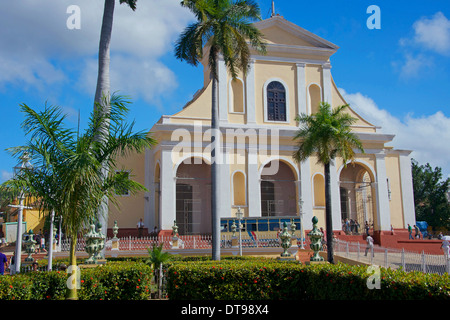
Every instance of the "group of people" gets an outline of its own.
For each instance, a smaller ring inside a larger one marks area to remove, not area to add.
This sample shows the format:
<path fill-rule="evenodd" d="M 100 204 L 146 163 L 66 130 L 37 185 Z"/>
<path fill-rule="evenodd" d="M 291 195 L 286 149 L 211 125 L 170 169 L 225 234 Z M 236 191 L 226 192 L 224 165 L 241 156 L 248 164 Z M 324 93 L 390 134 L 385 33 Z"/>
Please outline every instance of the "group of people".
<path fill-rule="evenodd" d="M 359 234 L 359 231 L 360 225 L 357 220 L 346 218 L 348 219 L 343 220 L 342 224 L 342 228 L 345 233 L 348 234 Z"/>
<path fill-rule="evenodd" d="M 412 227 L 411 227 L 409 223 L 408 225 L 409 240 L 420 239 L 422 234 L 420 231 L 419 227 L 415 225 Z M 412 229 L 414 228 L 415 233 L 414 238 L 412 234 Z M 423 240 L 423 235 L 422 238 Z"/>

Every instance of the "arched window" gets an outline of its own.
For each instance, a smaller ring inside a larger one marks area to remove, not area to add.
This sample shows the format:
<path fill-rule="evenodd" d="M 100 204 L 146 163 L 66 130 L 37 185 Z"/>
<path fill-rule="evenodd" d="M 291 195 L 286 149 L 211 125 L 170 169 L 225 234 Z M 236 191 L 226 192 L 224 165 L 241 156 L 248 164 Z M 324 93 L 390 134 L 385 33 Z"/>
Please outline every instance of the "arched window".
<path fill-rule="evenodd" d="M 314 197 L 314 206 L 319 207 L 324 207 L 325 205 L 325 184 L 324 177 L 320 174 L 316 174 L 313 179 Z"/>
<path fill-rule="evenodd" d="M 321 102 L 321 90 L 319 86 L 315 84 L 311 84 L 309 88 L 309 101 L 310 113 L 313 114 L 317 113 L 319 110 L 319 106 Z"/>
<path fill-rule="evenodd" d="M 233 205 L 238 206 L 245 206 L 246 204 L 246 183 L 244 174 L 241 172 L 235 172 L 233 175 Z"/>
<path fill-rule="evenodd" d="M 282 83 L 278 81 L 273 81 L 268 84 L 267 89 L 267 120 L 272 121 L 286 121 L 286 90 Z"/>
<path fill-rule="evenodd" d="M 231 87 L 230 94 L 230 102 L 232 103 L 231 110 L 232 112 L 239 113 L 243 113 L 244 111 L 244 87 L 243 82 L 239 79 L 232 79 L 230 83 Z"/>

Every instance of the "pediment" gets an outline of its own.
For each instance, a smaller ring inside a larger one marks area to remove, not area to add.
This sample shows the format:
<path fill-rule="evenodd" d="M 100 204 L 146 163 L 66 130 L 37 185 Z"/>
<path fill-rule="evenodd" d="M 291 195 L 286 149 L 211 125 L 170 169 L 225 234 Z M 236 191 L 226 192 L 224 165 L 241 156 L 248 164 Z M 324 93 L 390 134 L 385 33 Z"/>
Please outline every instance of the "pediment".
<path fill-rule="evenodd" d="M 261 21 L 255 23 L 255 26 L 262 32 L 265 39 L 266 39 L 268 50 L 279 50 L 282 48 L 299 51 L 307 51 L 311 53 L 315 52 L 321 55 L 326 55 L 330 56 L 338 50 L 338 46 L 314 34 L 307 30 L 288 21 L 281 16 L 276 15 L 268 19 Z"/>

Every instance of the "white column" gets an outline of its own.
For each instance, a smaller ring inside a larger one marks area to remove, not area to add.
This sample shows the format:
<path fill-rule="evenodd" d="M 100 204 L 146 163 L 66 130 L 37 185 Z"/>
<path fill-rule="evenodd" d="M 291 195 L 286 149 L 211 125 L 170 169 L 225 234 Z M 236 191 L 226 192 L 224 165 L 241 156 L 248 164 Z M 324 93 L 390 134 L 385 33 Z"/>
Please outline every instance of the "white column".
<path fill-rule="evenodd" d="M 159 217 L 160 225 L 160 230 L 171 230 L 173 225 L 174 220 L 176 220 L 176 174 L 174 171 L 174 165 L 172 159 L 172 147 L 162 147 L 161 152 L 161 179 L 160 183 L 161 197 Z"/>
<path fill-rule="evenodd" d="M 247 186 L 248 202 L 249 216 L 254 217 L 261 217 L 261 196 L 260 177 L 258 169 L 258 152 L 256 147 L 249 147 L 247 150 Z"/>
<path fill-rule="evenodd" d="M 414 199 L 412 177 L 412 169 L 411 164 L 410 151 L 400 151 L 399 159 L 400 171 L 400 176 L 401 190 L 403 210 L 403 214 L 404 228 L 407 228 L 408 224 L 412 225 L 416 224 Z"/>
<path fill-rule="evenodd" d="M 221 197 L 220 200 L 220 208 L 219 215 L 222 219 L 222 217 L 231 217 L 231 189 L 230 170 L 229 166 L 230 162 L 229 157 L 230 148 L 224 147 L 222 149 L 222 153 L 223 159 L 222 163 L 218 163 L 218 184 Z"/>
<path fill-rule="evenodd" d="M 337 173 L 337 169 L 335 164 L 335 160 L 332 160 L 330 164 L 330 176 L 331 194 L 332 210 L 332 214 L 333 230 L 342 230 L 341 218 L 340 195 L 340 190 L 339 181 Z"/>
<path fill-rule="evenodd" d="M 296 75 L 297 73 L 297 113 L 300 114 L 307 114 L 307 105 L 306 86 L 305 67 L 305 63 L 297 63 L 296 65 L 297 69 L 295 70 L 297 70 Z"/>
<path fill-rule="evenodd" d="M 223 58 L 219 58 L 218 65 L 218 102 L 219 124 L 224 124 L 228 123 L 228 80 L 227 82 L 228 76 L 226 66 Z"/>
<path fill-rule="evenodd" d="M 377 214 L 378 226 L 376 226 L 378 230 L 383 231 L 390 230 L 390 210 L 388 194 L 387 177 L 386 170 L 385 157 L 385 153 L 379 153 L 375 154 L 376 158 L 375 164 L 377 173 L 376 190 Z"/>
<path fill-rule="evenodd" d="M 144 168 L 145 176 L 145 187 L 150 191 L 145 192 L 144 199 L 144 225 L 148 227 L 149 231 L 153 230 L 153 227 L 156 225 L 155 220 L 155 212 L 154 214 L 156 198 L 155 197 L 155 168 L 154 155 L 153 150 L 149 149 L 145 151 L 145 164 Z"/>
<path fill-rule="evenodd" d="M 256 109 L 255 96 L 256 98 L 255 91 L 255 60 L 251 59 L 250 63 L 250 67 L 248 71 L 246 80 L 245 84 L 246 96 L 246 114 L 247 124 L 256 124 Z"/>
<path fill-rule="evenodd" d="M 301 191 L 300 192 L 303 203 L 303 211 L 304 215 L 303 217 L 304 229 L 308 229 L 308 230 L 312 229 L 313 207 L 313 199 L 311 179 L 310 158 L 300 163 L 300 171 L 301 181 L 300 180 Z"/>
<path fill-rule="evenodd" d="M 327 64 L 322 65 L 323 89 L 323 102 L 328 102 L 331 106 L 332 104 L 332 92 L 331 71 L 331 64 L 329 63 L 325 63 Z"/>

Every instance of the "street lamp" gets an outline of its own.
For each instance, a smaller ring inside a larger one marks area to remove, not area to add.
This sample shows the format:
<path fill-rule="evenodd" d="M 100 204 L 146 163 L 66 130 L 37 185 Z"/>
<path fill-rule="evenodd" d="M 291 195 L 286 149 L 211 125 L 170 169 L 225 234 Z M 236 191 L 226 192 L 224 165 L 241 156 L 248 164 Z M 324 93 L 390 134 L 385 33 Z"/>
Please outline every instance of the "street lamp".
<path fill-rule="evenodd" d="M 23 209 L 29 207 L 24 206 L 24 202 L 25 196 L 23 191 L 21 191 L 18 197 L 19 201 L 19 205 L 11 205 L 9 206 L 18 208 L 17 229 L 16 241 L 15 256 L 15 273 L 20 273 L 21 259 L 22 241 L 22 237 Z M 31 170 L 32 166 L 29 161 L 31 159 L 26 151 L 20 158 L 22 162 L 13 168 L 14 172 L 13 171 L 14 177 L 18 176 L 26 170 Z"/>
<path fill-rule="evenodd" d="M 238 226 L 239 230 L 239 253 L 241 257 L 242 255 L 242 244 L 241 231 L 242 227 L 241 220 L 243 216 L 243 212 L 242 214 L 240 207 L 238 207 L 238 211 L 236 213 L 236 217 L 237 217 L 239 222 Z"/>
<path fill-rule="evenodd" d="M 303 209 L 303 200 L 300 198 L 299 202 L 298 200 L 299 208 L 300 226 L 300 238 L 301 236 L 300 243 L 300 249 L 305 249 L 304 244 L 304 236 L 303 219 L 303 214 L 304 216 Z"/>

